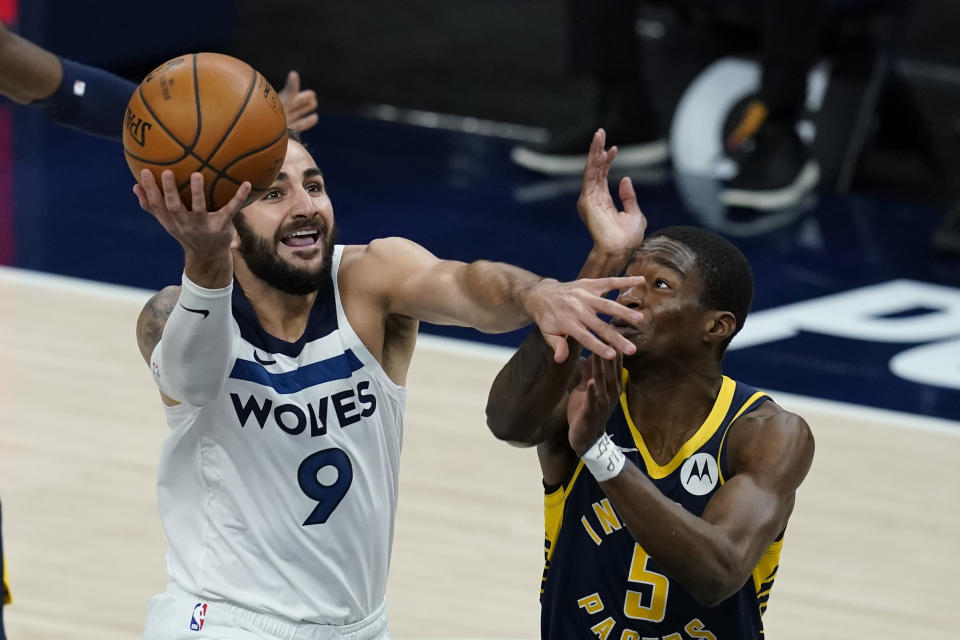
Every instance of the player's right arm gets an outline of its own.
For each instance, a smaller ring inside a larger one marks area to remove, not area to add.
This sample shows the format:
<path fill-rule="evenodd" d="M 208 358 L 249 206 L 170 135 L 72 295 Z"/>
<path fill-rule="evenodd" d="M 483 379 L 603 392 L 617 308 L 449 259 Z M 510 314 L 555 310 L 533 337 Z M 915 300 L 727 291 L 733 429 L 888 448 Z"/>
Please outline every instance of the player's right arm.
<path fill-rule="evenodd" d="M 60 62 L 55 55 L 10 31 L 0 22 L 0 93 L 21 104 L 27 104 L 50 96 L 60 85 L 63 73 Z"/>
<path fill-rule="evenodd" d="M 150 366 L 153 353 L 160 341 L 164 328 L 169 317 L 175 307 L 180 296 L 180 286 L 168 286 L 152 296 L 144 306 L 138 318 L 136 330 L 138 347 L 145 362 Z M 176 400 L 161 391 L 161 395 L 165 404 L 170 405 L 179 404 Z"/>
<path fill-rule="evenodd" d="M 533 331 L 493 381 L 486 409 L 488 426 L 496 437 L 518 446 L 537 445 L 545 482 L 552 485 L 561 483 L 576 460 L 567 440 L 566 400 L 580 369 L 580 357 L 571 357 L 558 364 L 540 332 Z M 618 275 L 626 265 L 633 250 L 642 243 L 647 221 L 638 205 L 632 183 L 625 177 L 619 184 L 619 195 L 624 210 L 618 210 L 610 192 L 608 182 L 609 169 L 616 155 L 616 148 L 605 149 L 605 132 L 601 129 L 596 132 L 591 143 L 584 172 L 581 194 L 577 204 L 578 213 L 590 232 L 594 245 L 577 278 L 599 278 Z M 569 353 L 577 355 L 582 347 L 573 340 L 568 338 Z"/>
<path fill-rule="evenodd" d="M 88 134 L 120 141 L 122 130 L 120 123 L 130 97 L 136 88 L 135 83 L 102 69 L 63 58 L 9 30 L 0 22 L 0 94 L 22 105 L 33 105 L 61 124 Z M 289 127 L 295 131 L 302 132 L 314 126 L 319 121 L 316 111 L 318 103 L 315 91 L 301 89 L 299 73 L 290 70 L 284 86 L 278 93 L 286 113 Z"/>
<path fill-rule="evenodd" d="M 226 381 L 234 354 L 232 311 L 233 268 L 231 246 L 234 241 L 233 217 L 250 191 L 250 183 L 244 182 L 227 205 L 214 212 L 207 211 L 203 191 L 203 178 L 198 172 L 191 175 L 192 206 L 188 209 L 182 202 L 171 171 L 164 171 L 161 176 L 162 192 L 148 169 L 141 172 L 141 183 L 133 187 L 141 207 L 153 215 L 184 249 L 185 263 L 182 285 L 175 304 L 170 304 L 173 291 L 165 290 L 149 301 L 138 324 L 138 342 L 165 398 L 201 407 L 216 397 Z"/>

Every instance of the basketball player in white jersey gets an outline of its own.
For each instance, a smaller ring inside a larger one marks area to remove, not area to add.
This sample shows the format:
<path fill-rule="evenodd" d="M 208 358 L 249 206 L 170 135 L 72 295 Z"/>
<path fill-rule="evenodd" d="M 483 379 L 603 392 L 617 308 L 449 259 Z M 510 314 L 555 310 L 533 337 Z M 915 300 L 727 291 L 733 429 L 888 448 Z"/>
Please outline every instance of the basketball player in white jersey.
<path fill-rule="evenodd" d="M 394 523 L 407 374 L 420 321 L 471 326 L 486 332 L 502 332 L 536 321 L 560 361 L 566 357 L 567 336 L 610 358 L 632 346 L 596 316 L 602 312 L 636 323 L 637 313 L 601 296 L 611 289 L 636 285 L 638 278 L 609 278 L 559 283 L 502 263 L 442 261 L 417 244 L 401 238 L 380 239 L 363 246 L 336 246 L 334 216 L 322 175 L 306 148 L 292 138 L 281 173 L 264 196 L 240 209 L 251 188 L 246 182 L 227 206 L 217 212 L 206 212 L 201 175 L 191 177 L 192 209 L 183 206 L 169 171 L 158 185 L 148 171 L 134 190 L 140 202 L 185 249 L 183 286 L 166 288 L 147 302 L 138 322 L 138 343 L 161 391 L 170 433 L 161 452 L 158 485 L 160 515 L 168 540 L 169 589 L 149 603 L 145 640 L 387 638 L 385 591 Z"/>

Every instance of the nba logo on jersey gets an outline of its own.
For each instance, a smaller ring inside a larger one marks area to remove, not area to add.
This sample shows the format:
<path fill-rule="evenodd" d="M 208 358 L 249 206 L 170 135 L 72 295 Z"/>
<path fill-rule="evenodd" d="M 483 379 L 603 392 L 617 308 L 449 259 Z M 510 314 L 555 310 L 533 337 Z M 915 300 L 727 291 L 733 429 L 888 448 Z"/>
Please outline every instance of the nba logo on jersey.
<path fill-rule="evenodd" d="M 207 607 L 207 603 L 198 603 L 194 608 L 189 628 L 193 631 L 199 631 L 203 628 Z"/>

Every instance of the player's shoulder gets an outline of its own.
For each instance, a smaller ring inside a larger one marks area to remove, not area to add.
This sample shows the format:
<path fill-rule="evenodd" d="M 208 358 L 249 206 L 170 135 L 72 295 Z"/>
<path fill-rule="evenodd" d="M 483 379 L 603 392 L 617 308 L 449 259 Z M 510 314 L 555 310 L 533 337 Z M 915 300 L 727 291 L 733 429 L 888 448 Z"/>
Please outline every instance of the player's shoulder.
<path fill-rule="evenodd" d="M 180 286 L 171 285 L 164 288 L 152 296 L 145 304 L 138 318 L 137 325 L 137 338 L 142 356 L 148 362 L 154 348 L 159 341 L 166 322 L 175 306 L 180 295 Z"/>
<path fill-rule="evenodd" d="M 345 245 L 343 259 L 354 259 L 377 260 L 387 260 L 394 259 L 412 251 L 417 252 L 426 251 L 423 247 L 411 240 L 397 236 L 392 236 L 375 239 L 364 245 Z"/>
<path fill-rule="evenodd" d="M 777 460 L 781 463 L 792 460 L 803 466 L 809 466 L 815 446 L 813 434 L 809 425 L 803 417 L 782 407 L 770 398 L 752 410 L 741 415 L 732 426 L 729 435 L 729 452 L 735 465 L 746 464 L 751 465 L 760 458 L 772 462 Z"/>
<path fill-rule="evenodd" d="M 782 407 L 770 398 L 743 414 L 736 420 L 735 425 L 740 436 L 750 438 L 759 437 L 765 434 L 771 435 L 775 433 L 785 436 L 805 437 L 812 434 L 809 426 L 803 417 Z"/>
<path fill-rule="evenodd" d="M 349 277 L 355 273 L 365 278 L 374 274 L 381 281 L 387 281 L 405 271 L 405 265 L 413 264 L 432 255 L 425 248 L 413 241 L 402 237 L 386 237 L 373 240 L 366 245 L 345 245 L 342 253 L 340 271 Z"/>

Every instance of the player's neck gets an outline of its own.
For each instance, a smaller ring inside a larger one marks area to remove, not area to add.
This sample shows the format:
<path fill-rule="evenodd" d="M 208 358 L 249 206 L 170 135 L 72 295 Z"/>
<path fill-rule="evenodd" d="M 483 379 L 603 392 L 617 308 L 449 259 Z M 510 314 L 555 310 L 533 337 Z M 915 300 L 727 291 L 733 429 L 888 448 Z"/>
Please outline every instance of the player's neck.
<path fill-rule="evenodd" d="M 254 275 L 244 268 L 235 268 L 235 276 L 264 330 L 272 336 L 288 342 L 294 342 L 302 336 L 306 328 L 310 313 L 316 299 L 317 292 L 304 295 L 295 295 L 284 292 L 268 284 Z"/>
<path fill-rule="evenodd" d="M 659 453 L 669 459 L 678 447 L 698 429 L 714 405 L 721 385 L 721 375 L 718 367 L 690 368 L 677 363 L 670 373 L 657 367 L 637 367 L 630 371 L 630 379 L 626 387 L 627 403 L 632 420 L 641 433 L 652 455 L 659 460 Z"/>

